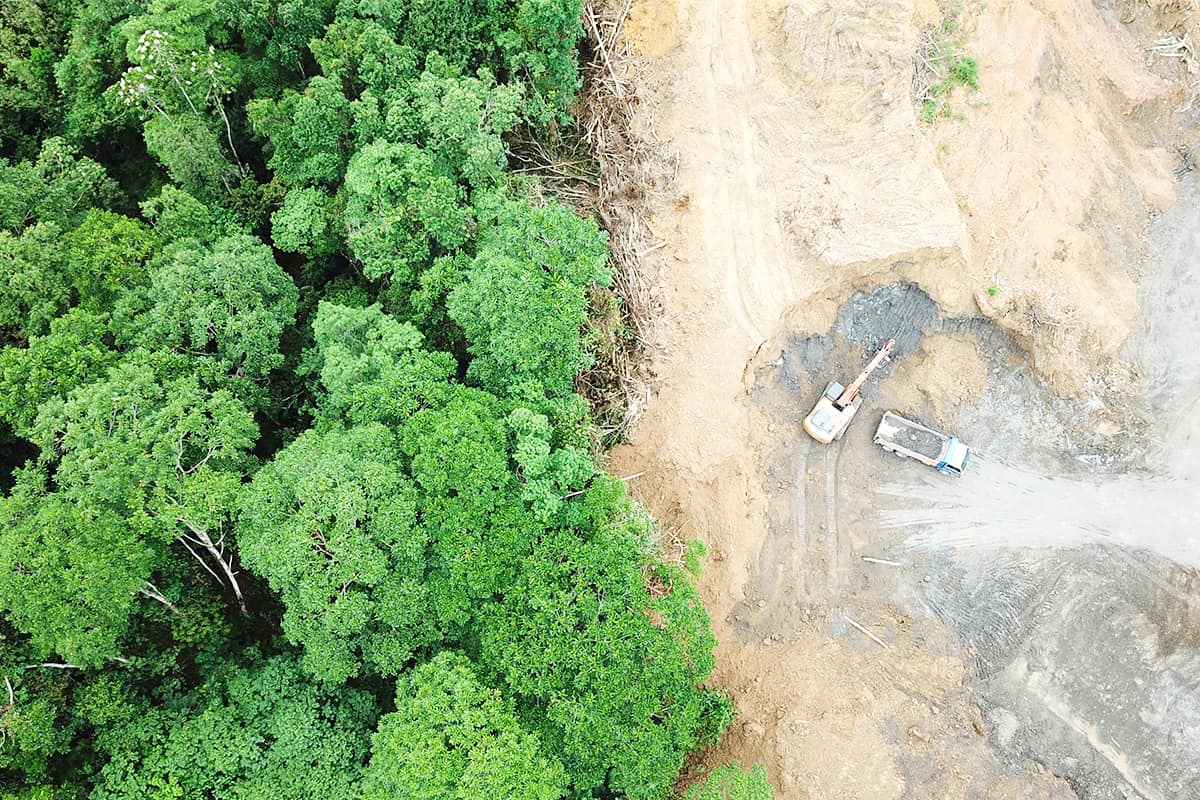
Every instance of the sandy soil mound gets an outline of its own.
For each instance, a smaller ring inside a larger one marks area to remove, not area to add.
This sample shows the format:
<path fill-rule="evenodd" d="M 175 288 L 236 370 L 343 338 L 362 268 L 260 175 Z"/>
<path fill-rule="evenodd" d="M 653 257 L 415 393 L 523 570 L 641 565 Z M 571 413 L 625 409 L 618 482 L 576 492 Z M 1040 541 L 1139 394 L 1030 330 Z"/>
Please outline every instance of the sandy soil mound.
<path fill-rule="evenodd" d="M 987 375 L 987 366 L 975 343 L 966 337 L 942 334 L 923 340 L 918 353 L 900 363 L 894 373 L 880 384 L 880 391 L 891 399 L 898 409 L 914 411 L 930 406 L 934 415 L 933 422 L 944 427 L 950 427 L 959 404 L 976 398 L 983 391 Z"/>

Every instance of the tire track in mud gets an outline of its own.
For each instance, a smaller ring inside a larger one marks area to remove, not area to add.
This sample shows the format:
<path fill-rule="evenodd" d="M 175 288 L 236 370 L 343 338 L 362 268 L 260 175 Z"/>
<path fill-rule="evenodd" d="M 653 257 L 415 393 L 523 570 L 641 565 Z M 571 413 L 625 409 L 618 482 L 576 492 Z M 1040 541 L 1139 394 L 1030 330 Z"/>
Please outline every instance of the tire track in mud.
<path fill-rule="evenodd" d="M 849 572 L 850 543 L 841 533 L 839 521 L 839 487 L 838 476 L 843 450 L 842 441 L 827 445 L 817 444 L 798 429 L 789 432 L 795 453 L 793 461 L 769 470 L 777 478 L 770 523 L 771 531 L 765 538 L 744 599 L 730 617 L 746 641 L 752 641 L 769 632 L 778 633 L 781 614 L 791 620 L 792 627 L 799 626 L 798 609 L 814 609 L 835 602 Z"/>
<path fill-rule="evenodd" d="M 805 548 L 797 555 L 798 568 L 805 578 L 806 593 L 810 602 L 825 601 L 839 589 L 846 567 L 843 543 L 840 538 L 837 510 L 838 469 L 844 445 L 840 440 L 828 445 L 809 443 L 803 490 L 805 498 L 804 536 Z"/>
<path fill-rule="evenodd" d="M 836 474 L 840 457 L 840 443 L 826 446 L 811 441 L 799 431 L 796 436 L 796 458 L 770 471 L 776 478 L 777 491 L 772 492 L 771 532 L 765 538 L 749 578 L 744 600 L 735 607 L 729 619 L 745 642 L 760 641 L 764 634 L 781 633 L 779 622 L 781 618 L 789 620 L 785 633 L 795 630 L 805 609 L 815 609 L 828 602 L 836 593 L 846 571 L 845 544 L 838 535 Z"/>
<path fill-rule="evenodd" d="M 797 567 L 805 579 L 807 602 L 816 602 L 825 595 L 830 566 L 830 550 L 827 539 L 826 510 L 824 485 L 830 453 L 828 447 L 808 442 L 808 455 L 805 462 L 805 479 L 802 490 L 805 496 L 804 547 L 797 555 Z"/>
<path fill-rule="evenodd" d="M 825 504 L 825 515 L 829 547 L 831 551 L 830 563 L 827 576 L 829 589 L 836 592 L 842 588 L 849 564 L 849 541 L 842 536 L 838 516 L 838 480 L 844 448 L 843 441 L 839 440 L 826 461 L 826 471 L 824 484 Z"/>

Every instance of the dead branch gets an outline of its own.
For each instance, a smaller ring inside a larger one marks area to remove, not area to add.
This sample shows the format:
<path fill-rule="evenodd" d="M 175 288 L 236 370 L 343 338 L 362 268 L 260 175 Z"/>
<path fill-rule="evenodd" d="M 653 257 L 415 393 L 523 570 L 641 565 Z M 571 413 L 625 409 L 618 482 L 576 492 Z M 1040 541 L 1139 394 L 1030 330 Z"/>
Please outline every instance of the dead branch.
<path fill-rule="evenodd" d="M 43 663 L 30 664 L 23 667 L 27 670 L 29 669 L 42 668 L 65 669 L 81 670 L 83 668 L 73 664 L 61 662 L 41 662 Z"/>
<path fill-rule="evenodd" d="M 194 549 L 190 546 L 188 537 L 182 535 L 177 538 L 195 559 L 214 579 L 220 585 L 224 585 L 221 578 Z"/>
<path fill-rule="evenodd" d="M 177 516 L 176 521 L 184 525 L 190 533 L 190 537 L 180 536 L 179 539 L 213 576 L 217 578 L 216 574 L 188 544 L 187 538 L 207 551 L 219 565 L 224 573 L 226 582 L 234 594 L 239 608 L 243 613 L 247 613 L 243 594 L 236 577 L 237 573 L 232 569 L 232 559 L 227 560 L 222 551 L 218 549 L 207 532 L 186 518 Z"/>
<path fill-rule="evenodd" d="M 847 615 L 844 615 L 844 619 L 852 626 L 870 638 L 871 640 L 885 649 L 891 649 L 889 645 L 867 629 L 862 625 Z"/>
<path fill-rule="evenodd" d="M 181 613 L 177 607 L 171 602 L 166 597 L 154 584 L 146 579 L 143 586 L 138 588 L 138 593 L 150 598 L 166 606 L 172 613 L 177 614 Z"/>
<path fill-rule="evenodd" d="M 613 92 L 618 99 L 625 99 L 624 88 L 613 67 L 607 51 L 608 49 L 604 38 L 600 32 L 592 6 L 588 5 L 585 10 L 585 17 L 589 23 L 599 55 L 611 78 Z"/>

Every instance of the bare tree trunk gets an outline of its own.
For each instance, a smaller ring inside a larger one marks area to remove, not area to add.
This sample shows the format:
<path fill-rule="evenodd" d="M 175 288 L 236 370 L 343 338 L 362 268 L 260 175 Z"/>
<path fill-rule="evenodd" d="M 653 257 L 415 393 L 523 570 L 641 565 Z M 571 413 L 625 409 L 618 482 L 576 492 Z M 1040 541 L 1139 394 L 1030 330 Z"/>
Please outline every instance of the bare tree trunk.
<path fill-rule="evenodd" d="M 243 173 L 245 173 L 245 167 L 240 160 L 240 158 L 232 139 L 231 129 L 228 117 L 222 105 L 218 100 L 217 107 L 224 123 L 227 134 L 227 139 L 239 169 Z"/>
<path fill-rule="evenodd" d="M 180 535 L 180 539 L 187 548 L 189 540 L 206 550 L 220 567 L 230 588 L 234 594 L 238 605 L 243 614 L 247 613 L 244 597 L 236 576 L 236 572 L 232 569 L 231 560 L 227 560 L 222 551 L 212 539 L 206 531 L 185 518 L 177 517 L 178 521 L 186 526 L 192 536 Z M 200 559 L 202 563 L 210 573 L 215 575 L 207 563 Z M 198 553 L 192 552 L 199 559 Z"/>
<path fill-rule="evenodd" d="M 41 662 L 43 663 L 30 664 L 25 666 L 25 669 L 45 668 L 66 669 L 70 669 L 79 670 L 83 668 L 80 666 L 68 663 L 54 662 Z"/>
<path fill-rule="evenodd" d="M 139 588 L 137 592 L 162 604 L 175 614 L 181 614 L 179 610 L 173 603 L 168 600 L 156 586 L 148 581 L 144 581 L 145 586 Z"/>

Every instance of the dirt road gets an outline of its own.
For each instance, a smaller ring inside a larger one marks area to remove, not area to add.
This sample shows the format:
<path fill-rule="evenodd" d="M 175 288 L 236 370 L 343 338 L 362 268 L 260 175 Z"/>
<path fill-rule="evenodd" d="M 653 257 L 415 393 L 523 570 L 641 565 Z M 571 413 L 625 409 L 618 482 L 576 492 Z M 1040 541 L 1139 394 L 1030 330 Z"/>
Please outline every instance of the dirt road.
<path fill-rule="evenodd" d="M 914 522 L 879 517 L 889 503 L 872 480 L 885 463 L 868 441 L 876 409 L 886 404 L 996 444 L 997 457 L 1020 457 L 1040 470 L 1069 453 L 1109 470 L 1133 378 L 1120 349 L 1139 322 L 1135 265 L 1145 252 L 1144 221 L 1174 200 L 1174 157 L 1154 130 L 1179 100 L 1178 81 L 1147 71 L 1139 40 L 1155 21 L 1109 19 L 1089 2 L 997 2 L 966 10 L 955 24 L 979 62 L 980 93 L 956 98 L 957 117 L 929 126 L 918 121 L 910 92 L 921 31 L 940 24 L 942 13 L 933 3 L 710 0 L 639 0 L 625 27 L 646 62 L 641 124 L 679 152 L 678 175 L 652 226 L 668 245 L 657 252 L 665 324 L 653 398 L 629 445 L 613 453 L 615 470 L 646 473 L 632 487 L 664 524 L 706 541 L 712 558 L 702 588 L 718 634 L 718 680 L 730 685 L 743 716 L 712 760 L 766 763 L 781 798 L 998 798 L 1121 797 L 1121 786 L 1150 797 L 1184 778 L 1177 770 L 1148 783 L 1144 749 L 1118 747 L 1109 721 L 1077 716 L 1074 692 L 1090 678 L 1085 670 L 1064 689 L 1063 642 L 1039 626 L 988 623 L 986 582 L 942 547 L 907 548 Z M 798 422 L 826 379 L 851 376 L 866 353 L 893 335 L 898 355 L 871 392 L 856 429 L 836 448 L 823 448 L 803 438 Z M 1007 559 L 1009 584 L 1031 587 L 1016 617 L 1033 619 L 1048 597 L 1035 577 L 1059 564 L 1037 557 Z M 1019 662 L 1058 666 L 1023 673 L 1042 699 L 993 678 Z M 1121 566 L 1074 583 L 1099 592 Z M 1030 642 L 1060 657 L 1031 662 L 1023 647 Z M 905 564 L 903 568 L 861 560 L 864 555 Z M 1148 735 L 1173 729 L 1168 718 Z M 1065 405 L 1050 390 L 1075 397 Z M 1180 678 L 1183 696 L 1196 686 Z"/>

